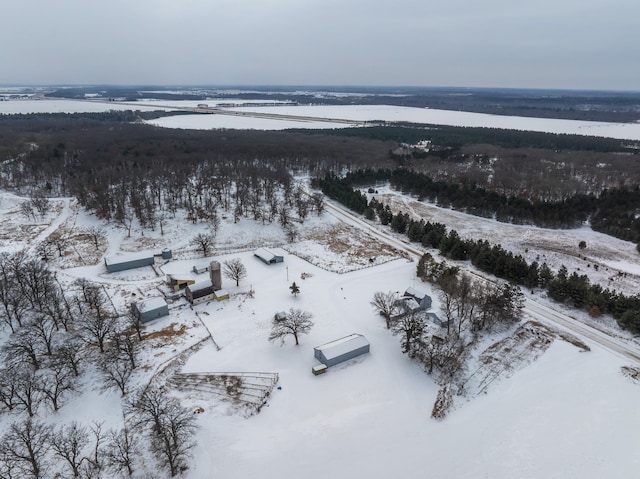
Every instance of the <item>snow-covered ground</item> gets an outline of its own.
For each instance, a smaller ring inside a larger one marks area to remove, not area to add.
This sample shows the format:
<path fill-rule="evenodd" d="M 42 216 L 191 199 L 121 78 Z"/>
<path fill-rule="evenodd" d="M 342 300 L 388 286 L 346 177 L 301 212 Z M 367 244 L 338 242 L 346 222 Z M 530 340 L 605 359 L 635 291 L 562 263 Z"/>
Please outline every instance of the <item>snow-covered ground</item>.
<path fill-rule="evenodd" d="M 146 377 L 171 363 L 184 349 L 204 339 L 203 346 L 186 360 L 181 372 L 278 372 L 279 384 L 260 413 L 249 416 L 230 403 L 211 395 L 188 390 L 174 391 L 186 407 L 202 409 L 192 467 L 186 475 L 188 479 L 266 477 L 321 479 L 326 477 L 491 478 L 633 478 L 640 464 L 640 385 L 619 373 L 625 361 L 587 341 L 592 350 L 587 353 L 564 341 L 555 341 L 536 361 L 491 386 L 487 393 L 465 399 L 456 397 L 456 407 L 443 422 L 429 419 L 438 388 L 430 376 L 401 353 L 399 339 L 385 329 L 384 320 L 369 305 L 374 291 L 399 291 L 411 286 L 433 293 L 428 286 L 415 280 L 415 264 L 389 250 L 371 265 L 353 252 L 375 246 L 375 240 L 360 230 L 343 230 L 354 238 L 355 249 L 344 249 L 335 228 L 342 225 L 326 213 L 299 226 L 301 236 L 297 243 L 288 244 L 279 226 L 256 223 L 247 219 L 223 221 L 216 243 L 218 262 L 238 257 L 248 270 L 239 287 L 224 277 L 222 286 L 232 294 L 230 300 L 189 306 L 183 298 L 170 303 L 170 315 L 145 326 L 146 333 L 176 332 L 158 337 L 142 362 L 148 366 Z M 180 219 L 165 228 L 165 233 L 134 230 L 130 239 L 124 230 L 111 227 L 103 254 L 173 247 L 176 259 L 155 265 L 158 272 L 186 274 L 204 259 L 189 247 L 189 239 L 203 228 Z M 20 198 L 3 192 L 0 196 L 0 252 L 27 246 L 58 228 L 79 229 L 97 222 L 66 198 L 39 224 L 20 229 L 27 221 L 17 213 Z M 111 275 L 105 272 L 101 257 L 91 259 L 92 264 L 77 265 L 70 257 L 53 261 L 60 280 L 66 284 L 81 275 L 105 285 L 116 305 L 168 291 L 162 278 L 149 267 Z M 52 420 L 105 420 L 107 426 L 120 419 L 120 397 L 114 390 L 89 392 L 70 400 Z M 371 344 L 371 352 L 314 377 L 310 370 L 314 366 L 313 347 L 355 332 L 363 334 Z M 273 314 L 293 307 L 312 312 L 315 325 L 296 347 L 290 337 L 283 345 L 267 341 Z M 266 244 L 285 256 L 284 263 L 267 266 L 252 255 L 252 248 Z M 587 251 L 613 248 L 609 237 L 587 235 Z M 505 241 L 512 233 L 508 225 L 490 223 Z M 295 298 L 288 289 L 295 280 L 302 292 Z M 550 235 L 548 248 L 563 249 L 578 239 L 555 246 Z M 627 256 L 616 256 L 612 250 L 609 260 L 629 263 Z M 463 222 L 473 223 L 474 217 L 458 216 L 457 230 Z M 333 265 L 342 258 L 342 269 Z"/>
<path fill-rule="evenodd" d="M 0 114 L 18 114 L 41 113 L 96 113 L 105 112 L 113 110 L 118 111 L 131 110 L 133 109 L 143 111 L 163 110 L 166 108 L 156 108 L 152 106 L 147 106 L 141 105 L 134 108 L 129 104 L 119 104 L 114 102 L 100 101 L 89 101 L 62 99 L 26 99 L 22 100 L 10 100 L 0 102 Z"/>
<path fill-rule="evenodd" d="M 246 116 L 236 116 L 212 114 L 200 114 L 196 115 L 189 115 L 171 116 L 145 121 L 147 123 L 161 127 L 179 129 L 192 129 L 199 130 L 222 129 L 276 130 L 293 129 L 331 129 L 344 128 L 345 124 L 336 122 L 316 121 L 287 119 L 265 118 Z"/>
<path fill-rule="evenodd" d="M 227 115 L 183 115 L 152 120 L 148 123 L 163 127 L 186 129 L 244 129 L 277 130 L 293 128 L 321 129 L 332 128 L 345 128 L 343 123 L 327 121 L 313 121 L 313 118 L 347 120 L 364 123 L 373 121 L 402 122 L 470 127 L 481 127 L 606 137 L 635 141 L 640 141 L 640 123 L 614 123 L 493 115 L 469 112 L 382 105 L 301 105 L 264 107 L 249 106 L 228 108 L 232 111 L 282 115 L 282 119 Z M 146 99 L 135 102 L 115 102 L 88 100 L 29 99 L 25 100 L 12 100 L 0 102 L 0 114 L 22 113 L 101 112 L 112 110 L 138 110 L 145 111 L 193 108 L 202 103 L 212 106 L 228 102 L 224 100 L 196 100 L 170 101 Z M 310 118 L 306 121 L 286 117 L 289 115 Z M 234 99 L 233 103 L 243 103 Z"/>

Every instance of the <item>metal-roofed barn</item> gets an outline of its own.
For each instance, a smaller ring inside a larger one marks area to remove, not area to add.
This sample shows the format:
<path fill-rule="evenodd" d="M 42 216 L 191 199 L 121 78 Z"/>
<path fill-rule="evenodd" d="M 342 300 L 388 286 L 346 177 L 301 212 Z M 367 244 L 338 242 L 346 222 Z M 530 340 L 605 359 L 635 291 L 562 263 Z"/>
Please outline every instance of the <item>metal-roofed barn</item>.
<path fill-rule="evenodd" d="M 154 264 L 155 259 L 153 254 L 145 253 L 134 254 L 120 255 L 104 258 L 106 268 L 109 273 L 137 268 L 145 266 L 149 266 Z"/>
<path fill-rule="evenodd" d="M 131 303 L 131 309 L 132 313 L 140 322 L 145 323 L 163 316 L 169 315 L 168 305 L 163 297 L 153 297 L 147 299 Z"/>
<path fill-rule="evenodd" d="M 258 257 L 262 261 L 266 264 L 273 264 L 283 262 L 283 256 L 277 255 L 271 251 L 266 248 L 260 248 L 254 252 L 254 256 Z"/>
<path fill-rule="evenodd" d="M 366 353 L 370 352 L 370 345 L 366 338 L 360 334 L 355 333 L 348 336 L 344 337 L 314 348 L 314 357 L 324 364 L 329 367 L 356 357 Z"/>

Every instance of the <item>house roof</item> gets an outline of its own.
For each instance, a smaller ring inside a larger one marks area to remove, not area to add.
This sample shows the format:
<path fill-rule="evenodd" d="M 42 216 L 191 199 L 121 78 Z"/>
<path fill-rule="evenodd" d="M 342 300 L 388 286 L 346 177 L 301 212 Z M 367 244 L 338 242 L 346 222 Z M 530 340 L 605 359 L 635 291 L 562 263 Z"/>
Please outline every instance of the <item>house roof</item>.
<path fill-rule="evenodd" d="M 404 294 L 404 296 L 410 296 L 415 298 L 419 300 L 421 300 L 427 296 L 427 294 L 412 287 L 408 287 L 410 288 L 407 288 Z"/>
<path fill-rule="evenodd" d="M 136 307 L 138 311 L 142 313 L 150 311 L 164 307 L 167 307 L 167 304 L 164 298 L 160 297 L 153 297 L 137 302 Z"/>
<path fill-rule="evenodd" d="M 349 352 L 369 345 L 369 343 L 363 335 L 355 333 L 350 335 L 314 348 L 315 350 L 322 351 L 324 357 L 328 360 L 338 357 Z"/>

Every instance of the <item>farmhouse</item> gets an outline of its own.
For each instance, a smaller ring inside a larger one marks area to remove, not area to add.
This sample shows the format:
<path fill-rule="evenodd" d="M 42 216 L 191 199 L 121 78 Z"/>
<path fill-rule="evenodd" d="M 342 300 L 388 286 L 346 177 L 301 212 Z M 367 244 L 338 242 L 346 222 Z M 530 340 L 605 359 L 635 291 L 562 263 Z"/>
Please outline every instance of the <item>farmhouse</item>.
<path fill-rule="evenodd" d="M 154 297 L 131 303 L 131 312 L 140 322 L 145 323 L 163 316 L 169 315 L 168 305 L 164 299 L 160 297 Z"/>
<path fill-rule="evenodd" d="M 121 255 L 104 258 L 105 265 L 108 272 L 115 272 L 137 268 L 145 266 L 149 266 L 154 264 L 154 255 L 152 254 L 139 253 L 137 254 Z"/>
<path fill-rule="evenodd" d="M 209 300 L 214 299 L 214 289 L 212 284 L 210 280 L 186 286 L 185 295 L 188 301 L 193 305 L 208 301 Z"/>
<path fill-rule="evenodd" d="M 411 305 L 410 310 L 426 310 L 432 307 L 432 300 L 430 296 L 414 288 L 408 287 L 401 299 L 405 301 L 407 304 Z"/>
<path fill-rule="evenodd" d="M 325 344 L 314 348 L 314 357 L 324 364 L 329 367 L 356 357 L 370 351 L 370 344 L 363 335 L 354 333 L 350 335 Z"/>
<path fill-rule="evenodd" d="M 283 256 L 277 255 L 271 251 L 265 248 L 260 248 L 254 252 L 254 256 L 258 257 L 262 261 L 266 264 L 271 264 L 283 262 Z"/>

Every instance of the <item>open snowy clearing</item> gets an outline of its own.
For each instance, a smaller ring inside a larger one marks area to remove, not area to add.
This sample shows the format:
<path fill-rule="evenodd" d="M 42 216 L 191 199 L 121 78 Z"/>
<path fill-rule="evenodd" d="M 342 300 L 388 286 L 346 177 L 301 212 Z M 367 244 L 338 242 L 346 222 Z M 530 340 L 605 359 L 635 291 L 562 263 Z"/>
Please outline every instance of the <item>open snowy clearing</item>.
<path fill-rule="evenodd" d="M 99 101 L 90 101 L 59 99 L 26 99 L 24 100 L 12 100 L 0 102 L 0 114 L 19 114 L 42 113 L 96 113 L 105 112 L 113 110 L 119 111 L 132 110 L 131 105 L 120 104 L 113 102 Z M 141 106 L 134 108 L 141 111 L 165 110 L 165 108 L 156 108 L 152 106 L 139 105 Z"/>
<path fill-rule="evenodd" d="M 201 411 L 193 464 L 186 476 L 191 479 L 270 476 L 315 478 L 336 477 L 566 478 L 633 477 L 640 461 L 639 383 L 619 372 L 627 362 L 587 341 L 591 351 L 585 352 L 567 341 L 553 340 L 521 365 L 491 383 L 486 393 L 455 399 L 457 408 L 442 422 L 429 419 L 438 387 L 422 369 L 400 352 L 399 339 L 385 329 L 384 321 L 369 305 L 374 291 L 403 290 L 411 285 L 433 294 L 429 286 L 415 280 L 415 264 L 358 229 L 340 223 L 326 214 L 299 225 L 300 239 L 289 245 L 280 227 L 243 219 L 237 224 L 225 219 L 216 240 L 216 261 L 240 258 L 249 273 L 238 287 L 225 278 L 222 285 L 232 294 L 229 300 L 191 306 L 182 298 L 170 303 L 170 315 L 144 326 L 150 346 L 143 361 L 147 370 L 141 382 L 154 374 L 259 372 L 278 374 L 278 386 L 257 415 L 230 399 L 183 388 L 173 391 L 188 407 Z M 95 254 L 89 242 L 78 237 L 78 253 L 71 250 L 53 263 L 64 285 L 81 276 L 103 284 L 118 308 L 137 298 L 170 293 L 163 280 L 166 273 L 187 274 L 204 259 L 189 246 L 189 239 L 204 227 L 178 219 L 166 227 L 165 233 L 134 230 L 129 238 L 124 230 L 109 226 L 106 243 Z M 56 206 L 43 220 L 25 229 L 19 226 L 28 222 L 17 213 L 22 198 L 4 192 L 0 197 L 0 251 L 11 251 L 30 245 L 57 231 L 72 235 L 97 222 L 68 199 L 55 200 Z M 104 420 L 109 425 L 120 420 L 120 394 L 112 391 L 87 393 L 70 400 L 51 421 Z M 313 347 L 355 332 L 363 334 L 371 344 L 371 353 L 334 367 L 321 376 L 312 376 Z M 313 312 L 315 325 L 296 347 L 290 338 L 283 345 L 266 341 L 274 313 L 293 307 Z M 142 250 L 158 252 L 167 246 L 175 250 L 174 260 L 126 272 L 106 274 L 101 256 Z M 632 257 L 615 255 L 614 239 L 581 230 L 589 247 L 580 253 L 627 264 Z M 427 205 L 430 221 L 441 221 L 460 232 L 472 234 L 476 218 Z M 478 219 L 499 240 L 508 247 L 522 244 L 509 225 Z M 266 244 L 285 256 L 285 262 L 268 266 L 253 257 L 252 249 Z M 561 251 L 577 250 L 578 237 L 570 235 L 556 243 L 552 233 L 538 246 Z M 384 190 L 399 205 L 419 208 L 419 204 Z M 302 292 L 295 298 L 287 288 L 295 280 Z M 379 252 L 371 263 L 372 251 Z"/>
<path fill-rule="evenodd" d="M 606 137 L 635 141 L 640 141 L 640 123 L 614 123 L 492 115 L 469 112 L 381 105 L 302 105 L 265 107 L 247 106 L 228 109 L 244 113 L 254 112 L 262 114 L 282 115 L 282 118 L 258 118 L 247 116 L 238 117 L 231 115 L 190 115 L 170 116 L 148 121 L 156 126 L 181 129 L 240 129 L 279 130 L 295 128 L 317 129 L 344 128 L 344 124 L 328 121 L 313 121 L 313 118 L 323 119 L 348 120 L 364 123 L 373 121 L 400 122 L 470 127 L 481 127 Z M 135 110 L 148 111 L 193 108 L 202 103 L 212 106 L 227 102 L 222 100 L 182 101 L 144 100 L 133 102 L 116 102 L 88 100 L 29 99 L 0 101 L 0 114 L 24 113 L 50 113 L 103 112 L 111 110 Z M 291 119 L 286 116 L 309 117 L 309 120 Z M 251 102 L 249 100 L 240 100 L 233 103 Z"/>
<path fill-rule="evenodd" d="M 199 130 L 222 129 L 276 130 L 295 129 L 328 129 L 345 128 L 344 124 L 336 122 L 295 120 L 291 119 L 261 118 L 246 116 L 235 116 L 212 114 L 199 114 L 195 115 L 190 115 L 170 116 L 146 121 L 146 123 L 161 127 L 179 129 L 192 129 Z"/>

